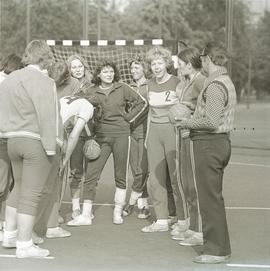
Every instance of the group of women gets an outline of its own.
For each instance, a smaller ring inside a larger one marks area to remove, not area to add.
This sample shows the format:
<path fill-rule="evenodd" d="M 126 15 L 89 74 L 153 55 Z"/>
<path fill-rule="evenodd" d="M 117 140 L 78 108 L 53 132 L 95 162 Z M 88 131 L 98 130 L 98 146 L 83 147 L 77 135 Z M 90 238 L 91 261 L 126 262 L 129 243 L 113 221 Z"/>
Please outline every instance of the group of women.
<path fill-rule="evenodd" d="M 48 238 L 67 237 L 71 234 L 59 226 L 60 177 L 65 167 L 70 166 L 70 187 L 72 202 L 72 219 L 67 222 L 67 226 L 91 225 L 94 217 L 93 210 L 97 184 L 109 155 L 113 155 L 115 188 L 112 220 L 114 224 L 123 224 L 123 217 L 131 214 L 137 201 L 140 218 L 146 218 L 150 216 L 147 198 L 149 192 L 154 209 L 155 222 L 142 228 L 142 232 L 147 233 L 169 231 L 170 225 L 172 239 L 179 240 L 183 246 L 204 245 L 203 228 L 192 153 L 193 144 L 189 136 L 189 129 L 184 127 L 179 128 L 179 124 L 193 116 L 199 94 L 204 88 L 205 77 L 201 71 L 202 66 L 200 53 L 195 47 L 186 48 L 178 54 L 178 75 L 173 75 L 169 73 L 173 64 L 170 51 L 162 47 L 154 47 L 147 52 L 145 58 L 131 59 L 130 66 L 134 82 L 130 85 L 121 82 L 119 71 L 114 62 L 107 59 L 100 62 L 92 74 L 80 55 L 71 55 L 66 62 L 53 62 L 53 55 L 44 41 L 35 40 L 28 45 L 22 60 L 25 67 L 10 74 L 0 85 L 0 123 L 1 139 L 6 141 L 8 153 L 6 157 L 11 160 L 14 182 L 14 187 L 8 195 L 5 213 L 5 224 L 2 247 L 16 247 L 17 258 L 44 257 L 49 256 L 49 251 L 36 246 L 44 240 L 32 232 L 45 233 Z M 84 157 L 85 144 L 89 138 L 94 139 L 99 149 L 98 155 L 90 161 Z M 129 201 L 126 202 L 129 163 L 131 165 L 134 181 Z M 147 80 L 148 69 L 152 72 Z M 170 223 L 173 215 L 175 224 Z"/>

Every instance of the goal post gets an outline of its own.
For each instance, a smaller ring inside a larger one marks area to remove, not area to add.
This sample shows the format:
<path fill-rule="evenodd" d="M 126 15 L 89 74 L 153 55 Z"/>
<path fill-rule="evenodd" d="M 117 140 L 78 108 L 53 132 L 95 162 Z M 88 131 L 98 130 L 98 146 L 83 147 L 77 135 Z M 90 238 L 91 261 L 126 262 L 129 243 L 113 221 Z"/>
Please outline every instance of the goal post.
<path fill-rule="evenodd" d="M 47 40 L 47 44 L 51 47 L 56 61 L 67 60 L 68 57 L 74 54 L 78 54 L 84 58 L 88 64 L 91 72 L 94 71 L 99 61 L 103 59 L 109 59 L 114 62 L 115 62 L 119 70 L 121 76 L 121 80 L 127 83 L 131 82 L 132 78 L 129 67 L 129 63 L 132 58 L 138 54 L 143 55 L 151 48 L 154 46 L 163 46 L 169 49 L 172 53 L 174 62 L 176 61 L 177 54 L 180 48 L 186 46 L 183 41 L 173 40 L 151 39 L 153 40 L 116 40 L 112 41 L 108 40 L 64 40 L 60 41 L 52 40 Z"/>

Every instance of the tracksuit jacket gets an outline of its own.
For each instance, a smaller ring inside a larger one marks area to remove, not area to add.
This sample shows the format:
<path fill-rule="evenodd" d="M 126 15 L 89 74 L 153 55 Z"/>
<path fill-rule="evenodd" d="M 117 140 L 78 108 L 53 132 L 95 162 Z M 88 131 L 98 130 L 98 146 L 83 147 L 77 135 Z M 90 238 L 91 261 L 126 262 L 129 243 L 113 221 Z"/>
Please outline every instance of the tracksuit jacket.
<path fill-rule="evenodd" d="M 56 147 L 57 143 L 62 144 L 62 134 L 63 130 L 59 112 L 59 108 L 55 85 L 54 81 L 49 77 L 35 65 L 30 65 L 20 70 L 18 70 L 10 74 L 0 85 L 0 137 L 4 138 L 25 137 L 40 140 L 44 149 L 48 155 L 54 155 L 56 152 Z"/>
<path fill-rule="evenodd" d="M 107 96 L 98 86 L 93 87 L 91 91 L 92 95 L 94 94 L 103 108 L 104 114 L 102 119 L 96 122 L 96 126 L 95 130 L 97 137 L 107 136 L 116 137 L 124 135 L 130 135 L 130 124 L 135 121 L 138 116 L 143 113 L 147 106 L 146 100 L 139 94 L 134 90 L 124 83 L 120 82 L 115 82 L 113 88 Z M 127 104 L 128 103 L 132 104 L 132 109 L 127 113 L 125 109 Z"/>

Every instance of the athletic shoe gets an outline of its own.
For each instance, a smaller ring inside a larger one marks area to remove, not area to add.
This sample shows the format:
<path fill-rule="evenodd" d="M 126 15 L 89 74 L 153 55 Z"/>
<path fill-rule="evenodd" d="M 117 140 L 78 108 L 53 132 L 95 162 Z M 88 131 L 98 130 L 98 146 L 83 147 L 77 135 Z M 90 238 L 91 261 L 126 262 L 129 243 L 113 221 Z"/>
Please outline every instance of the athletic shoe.
<path fill-rule="evenodd" d="M 145 233 L 161 232 L 164 232 L 169 230 L 169 228 L 168 224 L 165 224 L 165 225 L 154 222 L 150 225 L 146 226 L 140 230 Z"/>
<path fill-rule="evenodd" d="M 6 235 L 4 233 L 3 236 L 2 247 L 9 248 L 16 248 L 16 245 L 17 237 L 8 238 L 4 236 Z"/>
<path fill-rule="evenodd" d="M 179 242 L 180 245 L 185 246 L 199 246 L 204 244 L 202 236 L 200 237 L 199 237 L 195 234 L 194 234 L 188 238 L 184 239 L 183 241 Z"/>
<path fill-rule="evenodd" d="M 227 262 L 230 259 L 230 255 L 224 256 L 207 255 L 201 255 L 194 258 L 193 262 L 203 264 L 216 264 L 223 263 Z"/>
<path fill-rule="evenodd" d="M 65 222 L 63 217 L 60 215 L 58 217 L 58 222 L 59 224 L 63 224 Z"/>
<path fill-rule="evenodd" d="M 78 216 L 81 215 L 81 210 L 80 209 L 77 209 L 73 210 L 71 217 L 74 219 Z"/>
<path fill-rule="evenodd" d="M 50 253 L 49 250 L 40 248 L 38 246 L 34 245 L 31 246 L 26 248 L 17 248 L 16 251 L 16 257 L 19 258 L 44 258 L 48 256 L 49 256 Z"/>
<path fill-rule="evenodd" d="M 139 211 L 138 218 L 141 219 L 146 219 L 151 216 L 150 212 L 148 208 L 143 207 L 143 209 L 139 209 Z"/>
<path fill-rule="evenodd" d="M 53 228 L 48 228 L 46 233 L 46 237 L 49 238 L 61 238 L 70 237 L 71 235 L 72 234 L 68 231 L 67 231 L 60 227 L 57 227 Z"/>
<path fill-rule="evenodd" d="M 123 211 L 123 216 L 128 216 L 132 214 L 134 207 L 134 205 L 127 204 L 124 208 Z"/>
<path fill-rule="evenodd" d="M 121 214 L 122 212 L 121 208 L 114 208 L 113 215 L 113 223 L 119 225 L 119 224 L 123 224 L 123 218 Z"/>
<path fill-rule="evenodd" d="M 177 233 L 179 234 L 172 235 L 171 237 L 173 240 L 182 241 L 186 239 L 191 237 L 195 232 L 190 230 L 186 230 L 188 231 L 184 231 Z"/>
<path fill-rule="evenodd" d="M 181 225 L 177 222 L 178 223 L 173 224 L 173 228 L 170 233 L 173 237 L 173 235 L 178 235 L 182 232 L 186 232 L 188 229 L 187 225 Z"/>
<path fill-rule="evenodd" d="M 178 227 L 178 222 L 175 223 L 170 226 L 171 229 L 173 229 L 177 227 Z"/>
<path fill-rule="evenodd" d="M 67 223 L 67 226 L 87 226 L 92 224 L 92 219 L 89 217 L 85 217 L 87 216 L 78 215 L 80 216 L 74 217 L 76 218 L 72 220 Z"/>
<path fill-rule="evenodd" d="M 35 232 L 32 232 L 32 240 L 34 244 L 38 245 L 44 243 L 44 239 L 36 234 Z"/>
<path fill-rule="evenodd" d="M 178 219 L 177 216 L 168 216 L 168 222 L 169 226 L 171 226 L 176 223 Z"/>

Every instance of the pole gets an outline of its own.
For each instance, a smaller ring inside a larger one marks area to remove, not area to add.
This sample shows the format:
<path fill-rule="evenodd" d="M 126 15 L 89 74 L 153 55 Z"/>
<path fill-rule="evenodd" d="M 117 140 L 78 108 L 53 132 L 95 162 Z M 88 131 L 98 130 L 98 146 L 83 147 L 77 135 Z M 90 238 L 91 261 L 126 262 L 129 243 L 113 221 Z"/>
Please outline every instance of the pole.
<path fill-rule="evenodd" d="M 233 0 L 226 0 L 226 45 L 227 51 L 229 58 L 228 63 L 228 67 L 227 65 L 229 75 L 231 76 L 232 72 L 232 48 L 233 48 L 232 44 L 233 26 Z"/>
<path fill-rule="evenodd" d="M 2 48 L 2 0 L 0 0 L 0 48 Z M 0 56 L 1 58 L 1 54 L 0 52 Z"/>
<path fill-rule="evenodd" d="M 159 37 L 161 40 L 162 36 L 162 0 L 158 0 L 159 16 L 158 20 L 159 24 Z"/>
<path fill-rule="evenodd" d="M 101 27 L 100 12 L 100 0 L 97 0 L 97 40 L 100 40 L 101 38 Z"/>
<path fill-rule="evenodd" d="M 31 39 L 30 30 L 30 25 L 31 17 L 30 19 L 31 14 L 30 13 L 31 10 L 30 3 L 31 5 L 30 0 L 27 0 L 26 5 L 27 3 L 26 12 L 26 44 L 28 44 L 29 43 Z"/>
<path fill-rule="evenodd" d="M 251 86 L 251 76 L 252 72 L 251 74 L 252 70 L 251 72 L 252 64 L 252 57 L 250 52 L 248 62 L 248 77 L 247 92 L 247 96 L 246 105 L 248 110 L 250 107 L 250 102 Z"/>
<path fill-rule="evenodd" d="M 88 0 L 84 0 L 83 11 L 83 38 L 84 40 L 88 40 Z"/>

